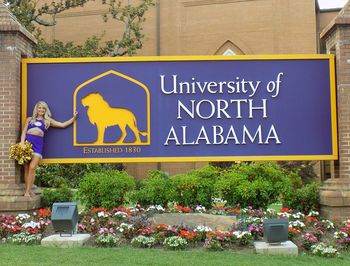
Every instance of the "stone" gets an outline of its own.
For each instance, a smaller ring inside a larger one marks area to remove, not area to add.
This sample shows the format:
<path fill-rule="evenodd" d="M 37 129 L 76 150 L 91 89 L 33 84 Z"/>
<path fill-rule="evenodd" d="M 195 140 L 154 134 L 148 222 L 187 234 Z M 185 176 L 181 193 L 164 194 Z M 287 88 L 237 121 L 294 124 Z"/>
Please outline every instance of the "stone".
<path fill-rule="evenodd" d="M 277 244 L 270 244 L 266 242 L 258 241 L 254 243 L 255 250 L 257 254 L 268 255 L 278 255 L 297 256 L 298 254 L 298 247 L 291 241 L 281 242 L 283 243 Z"/>
<path fill-rule="evenodd" d="M 88 234 L 74 234 L 71 236 L 65 236 L 67 235 L 60 236 L 59 234 L 55 234 L 44 238 L 41 241 L 41 246 L 52 247 L 68 248 L 73 247 L 80 247 L 84 245 L 90 238 L 91 236 Z"/>
<path fill-rule="evenodd" d="M 159 224 L 176 225 L 185 225 L 195 227 L 199 225 L 208 226 L 213 230 L 219 230 L 224 231 L 232 229 L 232 226 L 239 224 L 235 216 L 228 216 L 218 215 L 199 213 L 167 213 L 165 214 L 156 214 L 152 217 L 150 217 L 150 220 L 153 225 Z"/>

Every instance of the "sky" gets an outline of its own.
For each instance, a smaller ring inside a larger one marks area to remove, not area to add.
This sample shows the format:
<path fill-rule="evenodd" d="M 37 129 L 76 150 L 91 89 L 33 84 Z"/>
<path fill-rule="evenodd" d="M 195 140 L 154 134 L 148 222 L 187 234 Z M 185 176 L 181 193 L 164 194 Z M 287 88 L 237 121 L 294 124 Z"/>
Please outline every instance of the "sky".
<path fill-rule="evenodd" d="M 338 8 L 342 8 L 344 5 L 348 0 L 318 0 L 318 1 L 320 8 L 321 9 Z"/>

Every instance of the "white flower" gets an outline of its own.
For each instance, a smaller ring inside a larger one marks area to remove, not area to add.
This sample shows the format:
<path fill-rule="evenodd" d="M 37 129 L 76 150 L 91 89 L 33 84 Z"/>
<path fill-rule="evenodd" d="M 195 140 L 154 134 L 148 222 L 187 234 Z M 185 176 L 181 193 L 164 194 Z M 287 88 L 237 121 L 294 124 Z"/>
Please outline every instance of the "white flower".
<path fill-rule="evenodd" d="M 172 249 L 181 248 L 182 248 L 186 247 L 188 243 L 187 240 L 182 238 L 178 236 L 174 236 L 166 238 L 165 239 L 163 243 L 164 245 L 165 246 Z"/>
<path fill-rule="evenodd" d="M 292 214 L 291 217 L 295 219 L 299 219 L 304 218 L 305 215 L 303 213 L 299 212 L 298 213 Z"/>
<path fill-rule="evenodd" d="M 343 225 L 344 224 L 350 223 L 350 219 L 349 219 L 345 221 L 343 221 Z"/>
<path fill-rule="evenodd" d="M 291 214 L 287 212 L 280 212 L 276 214 L 278 215 L 278 216 L 286 218 L 290 218 Z"/>
<path fill-rule="evenodd" d="M 35 229 L 36 228 L 40 228 L 41 226 L 41 224 L 37 222 L 31 221 L 22 225 L 23 228 L 31 228 Z"/>
<path fill-rule="evenodd" d="M 334 229 L 334 225 L 333 222 L 332 222 L 329 220 L 322 220 L 321 222 L 326 224 L 326 228 L 329 229 Z"/>
<path fill-rule="evenodd" d="M 109 216 L 108 213 L 103 212 L 105 211 L 101 211 L 97 213 L 97 216 L 100 217 L 107 218 Z"/>
<path fill-rule="evenodd" d="M 241 213 L 244 214 L 248 213 L 249 209 L 248 211 L 248 208 L 243 208 L 242 210 L 241 208 Z"/>
<path fill-rule="evenodd" d="M 232 234 L 236 236 L 238 240 L 239 239 L 240 239 L 247 235 L 250 236 L 251 236 L 251 233 L 247 231 L 234 231 Z"/>
<path fill-rule="evenodd" d="M 276 210 L 269 208 L 268 208 L 265 213 L 266 214 L 276 214 Z"/>
<path fill-rule="evenodd" d="M 339 232 L 335 232 L 334 234 L 334 238 L 338 239 L 342 239 L 348 237 L 348 234 L 344 232 L 340 231 Z"/>
<path fill-rule="evenodd" d="M 311 210 L 308 215 L 309 216 L 318 217 L 319 216 L 319 212 L 317 211 L 315 211 Z"/>
<path fill-rule="evenodd" d="M 226 204 L 227 202 L 228 201 L 221 199 L 223 198 L 212 198 L 212 201 L 215 203 L 222 203 Z"/>
<path fill-rule="evenodd" d="M 197 205 L 195 209 L 196 212 L 200 212 L 201 213 L 206 212 L 206 208 L 204 206 L 198 205 Z"/>
<path fill-rule="evenodd" d="M 22 233 L 14 234 L 10 239 L 13 243 L 20 244 L 28 244 L 39 243 L 39 242 L 41 239 L 42 235 L 40 234 L 31 234 L 24 232 L 20 232 Z"/>
<path fill-rule="evenodd" d="M 160 212 L 164 212 L 166 210 L 160 205 L 152 205 L 148 207 L 146 211 L 148 212 L 149 211 L 155 211 L 155 210 Z"/>
<path fill-rule="evenodd" d="M 109 233 L 107 234 L 102 234 L 97 237 L 95 241 L 98 246 L 102 246 L 109 247 L 116 246 L 120 239 L 116 236 L 113 234 Z"/>
<path fill-rule="evenodd" d="M 123 218 L 126 218 L 128 215 L 126 212 L 118 211 L 113 215 L 118 216 L 119 216 Z"/>
<path fill-rule="evenodd" d="M 306 225 L 302 222 L 298 220 L 294 221 L 289 221 L 289 226 L 293 228 L 304 228 L 305 226 Z"/>
<path fill-rule="evenodd" d="M 29 215 L 25 213 L 23 214 L 19 214 L 16 216 L 16 220 L 20 222 L 22 222 L 27 219 L 30 218 L 30 215 Z"/>
<path fill-rule="evenodd" d="M 200 225 L 198 226 L 192 231 L 197 232 L 211 232 L 212 230 L 211 228 L 207 226 Z"/>
<path fill-rule="evenodd" d="M 311 250 L 312 254 L 320 256 L 328 257 L 332 257 L 339 256 L 339 251 L 338 253 L 337 249 L 332 246 L 328 246 L 324 243 L 322 242 L 318 244 L 316 244 L 311 246 Z"/>
<path fill-rule="evenodd" d="M 119 227 L 116 229 L 120 232 L 124 232 L 126 230 L 132 229 L 133 227 L 133 225 L 132 224 L 122 223 L 121 223 Z"/>
<path fill-rule="evenodd" d="M 151 247 L 156 243 L 156 239 L 153 237 L 148 237 L 140 235 L 138 236 L 133 238 L 131 242 L 132 245 L 142 247 Z"/>

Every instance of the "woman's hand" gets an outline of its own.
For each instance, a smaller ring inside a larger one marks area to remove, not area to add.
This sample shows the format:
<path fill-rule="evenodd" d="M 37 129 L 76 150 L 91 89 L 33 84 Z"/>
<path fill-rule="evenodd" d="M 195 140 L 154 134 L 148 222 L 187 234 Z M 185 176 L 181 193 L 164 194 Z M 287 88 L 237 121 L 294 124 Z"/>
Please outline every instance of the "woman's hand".
<path fill-rule="evenodd" d="M 74 111 L 73 115 L 74 121 L 77 117 L 78 113 L 77 111 Z"/>

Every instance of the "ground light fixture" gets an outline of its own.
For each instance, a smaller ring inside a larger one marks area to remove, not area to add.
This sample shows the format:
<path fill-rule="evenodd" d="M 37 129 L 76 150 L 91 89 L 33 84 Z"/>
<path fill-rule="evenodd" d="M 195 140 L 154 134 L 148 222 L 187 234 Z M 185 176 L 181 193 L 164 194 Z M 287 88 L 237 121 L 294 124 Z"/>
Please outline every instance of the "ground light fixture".
<path fill-rule="evenodd" d="M 76 202 L 57 202 L 53 204 L 52 208 L 51 219 L 54 230 L 56 233 L 60 233 L 60 236 L 71 236 L 77 232 L 78 215 L 77 204 Z"/>
<path fill-rule="evenodd" d="M 283 218 L 277 219 L 269 219 L 265 220 L 263 224 L 264 234 L 264 241 L 270 244 L 275 244 L 277 245 L 282 243 L 288 241 L 288 225 L 289 227 L 288 219 Z"/>

